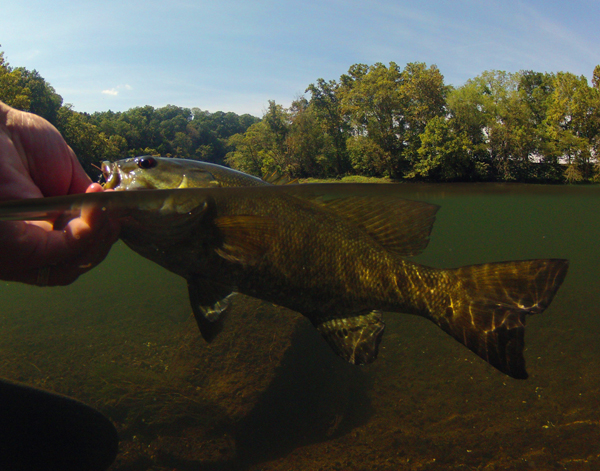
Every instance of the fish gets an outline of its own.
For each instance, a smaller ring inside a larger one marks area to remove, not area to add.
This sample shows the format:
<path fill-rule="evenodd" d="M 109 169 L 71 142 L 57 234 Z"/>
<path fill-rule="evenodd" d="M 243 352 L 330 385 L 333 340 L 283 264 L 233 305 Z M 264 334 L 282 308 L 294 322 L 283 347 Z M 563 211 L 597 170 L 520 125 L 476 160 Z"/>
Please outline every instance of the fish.
<path fill-rule="evenodd" d="M 221 330 L 231 295 L 237 292 L 292 309 L 308 318 L 336 354 L 354 365 L 369 364 L 376 359 L 385 327 L 383 311 L 424 316 L 501 372 L 516 379 L 528 378 L 523 352 L 526 316 L 541 313 L 549 306 L 569 271 L 567 259 L 540 259 L 489 263 L 455 268 L 432 268 L 406 259 L 426 248 L 437 207 L 428 203 L 403 200 L 393 195 L 393 186 L 327 184 L 305 185 L 272 185 L 250 176 L 234 174 L 230 170 L 145 156 L 102 165 L 107 187 L 116 191 L 0 204 L 0 219 L 23 217 L 51 218 L 64 211 L 76 211 L 83 203 L 100 205 L 122 224 L 120 237 L 131 249 L 187 280 L 190 303 L 202 336 L 210 342 Z"/>
<path fill-rule="evenodd" d="M 437 208 L 433 205 L 371 197 L 349 197 L 317 202 L 288 195 L 221 198 L 217 195 L 198 206 L 196 202 L 180 202 L 174 205 L 190 210 L 183 222 L 176 216 L 166 227 L 153 216 L 126 225 L 121 238 L 135 251 L 186 278 L 193 311 L 203 336 L 210 341 L 222 327 L 218 321 L 226 308 L 229 296 L 236 291 L 290 308 L 306 316 L 339 356 L 353 364 L 368 364 L 376 359 L 384 328 L 382 311 L 410 313 L 426 317 L 498 369 L 515 378 L 527 378 L 523 355 L 525 317 L 546 309 L 566 275 L 568 261 L 557 259 L 495 263 L 445 270 L 418 265 L 402 258 L 417 254 L 425 248 Z M 260 179 L 213 164 L 143 156 L 103 165 L 107 188 L 116 190 L 248 186 L 267 186 Z M 398 227 L 420 227 L 405 237 L 398 237 Z M 190 241 L 190 233 L 200 237 Z"/>

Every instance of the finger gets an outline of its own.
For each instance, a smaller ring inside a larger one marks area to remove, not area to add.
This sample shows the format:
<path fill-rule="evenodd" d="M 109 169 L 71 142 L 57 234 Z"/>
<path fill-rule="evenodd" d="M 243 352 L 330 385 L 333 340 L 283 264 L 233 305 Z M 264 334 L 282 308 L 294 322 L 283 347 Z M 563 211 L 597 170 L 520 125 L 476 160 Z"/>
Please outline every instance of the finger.
<path fill-rule="evenodd" d="M 84 172 L 75 155 L 56 128 L 42 117 L 29 113 L 11 109 L 6 116 L 6 127 L 13 141 L 19 150 L 20 157 L 27 170 L 27 172 L 45 197 L 84 192 L 91 180 Z"/>
<path fill-rule="evenodd" d="M 0 279 L 11 281 L 19 281 L 32 284 L 38 284 L 38 270 L 44 267 L 54 266 L 66 259 L 73 258 L 76 254 L 68 244 L 66 234 L 61 231 L 48 230 L 49 223 L 0 222 Z M 45 223 L 47 227 L 43 227 Z"/>
<path fill-rule="evenodd" d="M 83 207 L 80 217 L 70 220 L 61 230 L 53 230 L 52 224 L 46 221 L 24 222 L 0 222 L 0 279 L 47 286 L 69 284 L 102 261 L 118 238 L 119 232 L 119 224 L 109 218 L 107 212 L 96 206 Z M 104 190 L 99 184 L 90 185 L 88 192 L 96 192 Z"/>
<path fill-rule="evenodd" d="M 90 270 L 101 263 L 105 259 L 114 243 L 118 240 L 120 226 L 115 222 L 110 220 L 103 213 L 103 220 L 101 224 L 92 229 L 89 237 L 89 243 L 84 246 L 83 250 L 74 257 L 60 265 L 59 269 L 54 275 L 49 277 L 48 282 L 48 286 L 59 285 L 64 285 L 73 282 L 76 278 Z"/>
<path fill-rule="evenodd" d="M 0 279 L 44 286 L 64 285 L 73 282 L 81 275 L 97 265 L 106 257 L 119 234 L 119 226 L 116 222 L 108 220 L 91 229 L 81 218 L 75 218 L 62 230 L 49 230 L 52 226 L 46 222 L 0 222 Z"/>
<path fill-rule="evenodd" d="M 108 217 L 106 213 L 106 208 L 97 205 L 87 204 L 82 207 L 81 213 L 81 217 L 88 225 L 92 229 L 99 227 L 99 226 L 108 222 Z M 97 183 L 93 183 L 86 188 L 86 193 L 98 193 L 104 191 L 103 187 Z"/>
<path fill-rule="evenodd" d="M 90 237 L 102 227 L 107 225 L 111 225 L 111 230 L 116 229 L 114 222 L 110 222 L 105 208 L 96 204 L 84 204 L 81 210 L 80 217 L 74 219 L 69 223 L 67 228 L 70 232 L 71 236 L 77 241 L 86 239 Z M 86 193 L 95 193 L 104 191 L 101 185 L 94 183 L 87 187 Z"/>
<path fill-rule="evenodd" d="M 17 281 L 40 286 L 58 286 L 67 285 L 75 281 L 78 277 L 92 269 L 103 261 L 118 238 L 118 226 L 110 222 L 94 232 L 93 242 L 88 244 L 80 244 L 78 252 L 66 259 L 53 257 L 44 258 L 40 257 L 36 258 L 36 263 L 30 263 L 8 273 L 3 273 L 0 266 L 0 278 L 12 281 Z M 50 237 L 58 237 L 57 231 L 52 231 Z M 67 234 L 63 233 L 61 237 L 66 238 Z"/>

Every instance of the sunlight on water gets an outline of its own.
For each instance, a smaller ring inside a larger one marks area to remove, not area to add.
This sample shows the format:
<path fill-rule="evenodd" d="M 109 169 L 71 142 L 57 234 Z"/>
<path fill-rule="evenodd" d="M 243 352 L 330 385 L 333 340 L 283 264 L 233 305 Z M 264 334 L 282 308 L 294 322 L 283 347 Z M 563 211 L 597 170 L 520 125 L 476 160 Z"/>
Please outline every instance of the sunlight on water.
<path fill-rule="evenodd" d="M 441 268 L 495 261 L 537 258 L 569 258 L 569 274 L 549 310 L 528 319 L 525 354 L 530 378 L 523 382 L 504 376 L 424 319 L 387 313 L 387 325 L 378 361 L 367 367 L 354 367 L 337 358 L 305 319 L 290 311 L 246 297 L 236 296 L 223 333 L 209 346 L 202 341 L 189 311 L 185 281 L 136 255 L 119 243 L 105 263 L 69 287 L 43 289 L 2 282 L 1 290 L 0 375 L 79 398 L 105 413 L 117 426 L 122 442 L 114 470 L 188 470 L 192 469 L 311 470 L 459 470 L 600 469 L 600 316 L 600 248 L 600 188 L 511 186 L 509 191 L 496 191 L 490 186 L 406 186 L 406 196 L 441 205 L 429 247 L 416 261 Z"/>

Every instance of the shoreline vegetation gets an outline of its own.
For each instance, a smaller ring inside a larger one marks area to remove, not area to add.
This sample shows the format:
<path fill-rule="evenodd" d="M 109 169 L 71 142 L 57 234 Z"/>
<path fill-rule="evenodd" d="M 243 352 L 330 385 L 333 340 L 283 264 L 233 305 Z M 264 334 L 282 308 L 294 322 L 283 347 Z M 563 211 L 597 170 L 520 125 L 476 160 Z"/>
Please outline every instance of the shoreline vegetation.
<path fill-rule="evenodd" d="M 103 160 L 116 160 L 139 155 L 158 155 L 207 161 L 226 165 L 257 176 L 276 174 L 306 181 L 337 181 L 400 182 L 405 181 L 452 182 L 600 183 L 600 64 L 594 68 L 591 86 L 585 77 L 566 72 L 548 73 L 529 71 L 510 73 L 496 70 L 486 71 L 459 87 L 445 85 L 443 76 L 436 66 L 410 62 L 402 69 L 395 63 L 355 64 L 337 80 L 318 79 L 287 108 L 270 99 L 263 118 L 220 111 L 212 113 L 198 108 L 184 108 L 172 105 L 156 108 L 150 106 L 136 107 L 124 112 L 103 111 L 90 114 L 75 112 L 36 70 L 10 66 L 0 50 L 0 100 L 13 107 L 41 115 L 59 129 L 90 175 L 99 174 L 92 166 Z"/>

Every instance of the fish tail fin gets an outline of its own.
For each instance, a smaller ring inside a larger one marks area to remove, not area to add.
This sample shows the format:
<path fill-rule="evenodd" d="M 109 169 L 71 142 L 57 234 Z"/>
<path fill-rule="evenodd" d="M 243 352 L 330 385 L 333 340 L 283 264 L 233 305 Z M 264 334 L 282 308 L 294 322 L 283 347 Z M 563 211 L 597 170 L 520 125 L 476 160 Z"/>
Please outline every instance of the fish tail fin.
<path fill-rule="evenodd" d="M 524 329 L 527 315 L 541 313 L 548 307 L 565 277 L 568 269 L 568 260 L 548 259 L 493 263 L 469 266 L 443 271 L 442 277 L 445 281 L 443 301 L 430 306 L 428 317 L 457 340 L 500 371 L 516 379 L 527 379 L 527 375 L 523 353 L 524 347 Z"/>

